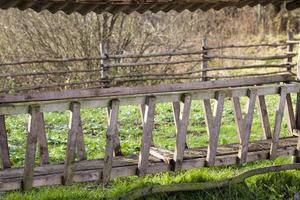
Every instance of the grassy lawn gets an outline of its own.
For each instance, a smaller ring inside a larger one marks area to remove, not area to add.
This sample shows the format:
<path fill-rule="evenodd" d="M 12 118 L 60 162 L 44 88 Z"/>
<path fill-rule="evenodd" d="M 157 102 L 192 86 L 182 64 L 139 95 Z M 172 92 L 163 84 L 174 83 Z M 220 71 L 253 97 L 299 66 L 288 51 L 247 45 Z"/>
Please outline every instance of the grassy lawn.
<path fill-rule="evenodd" d="M 251 163 L 244 166 L 226 167 L 217 167 L 191 170 L 186 172 L 175 173 L 163 173 L 155 175 L 150 175 L 142 179 L 137 177 L 132 177 L 118 178 L 112 181 L 108 189 L 104 190 L 95 184 L 78 184 L 68 187 L 48 187 L 37 189 L 27 193 L 13 192 L 2 194 L 1 199 L 91 199 L 112 198 L 132 189 L 147 185 L 189 182 L 201 182 L 211 180 L 221 180 L 250 169 L 277 164 L 291 163 L 291 158 L 280 158 L 273 161 L 263 161 L 255 163 Z M 228 188 L 191 193 L 171 194 L 149 197 L 149 199 L 293 199 L 294 194 L 300 191 L 300 173 L 295 171 L 278 173 L 272 173 L 265 175 L 261 175 L 248 179 L 245 184 L 233 185 Z M 105 145 L 105 133 L 107 125 L 105 109 L 83 109 L 82 114 L 83 126 L 88 159 L 97 159 L 103 157 Z M 138 106 L 128 106 L 126 107 L 121 107 L 119 117 L 119 130 L 122 146 L 122 150 L 125 155 L 135 154 L 139 152 L 140 142 L 142 132 L 141 119 Z M 58 163 L 63 162 L 66 148 L 69 114 L 68 112 L 61 113 L 45 113 L 46 129 L 48 140 L 50 159 L 51 163 Z M 155 146 L 173 150 L 175 145 L 175 129 L 171 104 L 158 104 L 156 109 L 154 139 Z M 27 115 L 19 115 L 7 117 L 7 126 L 9 141 L 11 158 L 14 166 L 22 166 L 24 162 L 26 129 L 27 125 Z M 187 137 L 187 143 L 189 147 L 197 147 L 206 146 L 208 141 L 203 110 L 203 106 L 201 101 L 193 101 Z M 238 141 L 231 102 L 227 100 L 223 116 L 219 144 L 224 144 L 233 143 Z M 254 121 L 251 134 L 251 140 L 261 139 L 263 137 L 258 107 L 256 107 L 255 112 Z M 274 124 L 274 115 L 278 104 L 279 96 L 269 96 L 267 99 L 267 105 L 269 113 L 272 128 Z M 281 136 L 288 136 L 288 131 L 285 119 L 282 126 Z M 247 99 L 242 97 L 241 102 L 245 108 Z"/>

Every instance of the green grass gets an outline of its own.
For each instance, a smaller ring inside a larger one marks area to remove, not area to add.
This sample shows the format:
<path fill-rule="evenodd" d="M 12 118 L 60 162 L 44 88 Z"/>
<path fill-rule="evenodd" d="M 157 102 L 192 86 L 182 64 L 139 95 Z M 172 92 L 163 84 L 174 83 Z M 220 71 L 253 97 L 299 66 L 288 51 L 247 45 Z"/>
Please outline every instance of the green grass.
<path fill-rule="evenodd" d="M 172 173 L 163 173 L 155 175 L 150 175 L 142 179 L 137 177 L 132 177 L 118 178 L 112 181 L 108 189 L 104 190 L 95 184 L 78 184 L 68 187 L 46 187 L 34 190 L 26 193 L 14 192 L 3 194 L 0 198 L 9 200 L 14 199 L 92 199 L 111 198 L 120 195 L 133 189 L 148 185 L 189 182 L 200 182 L 212 180 L 221 180 L 250 169 L 277 164 L 291 163 L 290 158 L 280 159 L 273 161 L 262 161 L 237 167 L 217 167 L 200 169 L 196 169 L 176 174 Z M 253 177 L 247 180 L 245 184 L 233 185 L 227 188 L 190 193 L 172 194 L 163 194 L 159 196 L 148 197 L 151 199 L 293 199 L 294 194 L 300 191 L 300 173 L 295 171 L 275 173 Z M 88 159 L 95 159 L 103 157 L 105 144 L 105 133 L 107 125 L 105 109 L 83 109 L 82 113 L 83 127 L 85 135 L 85 141 L 88 155 Z M 119 124 L 119 130 L 122 146 L 122 150 L 125 155 L 135 154 L 139 152 L 142 130 L 140 113 L 137 106 L 120 107 Z M 58 163 L 63 162 L 66 148 L 69 114 L 67 111 L 62 113 L 47 113 L 45 117 L 50 157 L 52 163 Z M 154 142 L 156 146 L 173 150 L 175 145 L 175 130 L 171 104 L 159 104 L 156 109 L 154 138 Z M 26 129 L 27 125 L 27 115 L 17 116 L 9 116 L 6 123 L 9 136 L 10 152 L 12 161 L 15 166 L 22 166 L 24 162 Z M 207 146 L 207 135 L 203 110 L 202 102 L 198 101 L 193 101 L 187 137 L 187 142 L 189 147 L 196 147 Z M 225 144 L 238 142 L 232 107 L 230 101 L 226 101 L 219 140 L 219 144 Z M 251 140 L 258 140 L 263 138 L 261 125 L 258 108 L 256 106 L 251 135 Z M 272 96 L 267 98 L 267 105 L 271 124 L 274 125 L 274 116 L 277 106 L 279 100 L 278 96 Z M 288 132 L 285 120 L 282 126 L 281 136 L 287 136 Z M 246 98 L 241 98 L 242 106 L 246 105 Z M 39 162 L 38 157 L 35 162 Z"/>

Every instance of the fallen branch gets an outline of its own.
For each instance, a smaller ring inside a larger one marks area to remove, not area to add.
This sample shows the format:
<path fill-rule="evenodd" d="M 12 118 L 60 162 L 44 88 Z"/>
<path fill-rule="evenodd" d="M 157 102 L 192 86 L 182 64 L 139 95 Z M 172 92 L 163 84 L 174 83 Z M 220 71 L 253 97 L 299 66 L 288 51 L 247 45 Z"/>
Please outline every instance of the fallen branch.
<path fill-rule="evenodd" d="M 297 164 L 292 164 L 273 166 L 256 169 L 250 170 L 234 177 L 224 180 L 218 181 L 214 181 L 198 183 L 185 183 L 177 184 L 161 185 L 157 185 L 141 188 L 131 191 L 124 195 L 116 198 L 120 200 L 131 200 L 141 198 L 150 195 L 161 193 L 183 192 L 205 190 L 209 189 L 220 188 L 234 184 L 242 183 L 242 182 L 246 181 L 244 180 L 253 176 L 267 173 L 272 172 L 276 172 L 290 170 L 300 170 L 300 163 L 295 163 Z"/>

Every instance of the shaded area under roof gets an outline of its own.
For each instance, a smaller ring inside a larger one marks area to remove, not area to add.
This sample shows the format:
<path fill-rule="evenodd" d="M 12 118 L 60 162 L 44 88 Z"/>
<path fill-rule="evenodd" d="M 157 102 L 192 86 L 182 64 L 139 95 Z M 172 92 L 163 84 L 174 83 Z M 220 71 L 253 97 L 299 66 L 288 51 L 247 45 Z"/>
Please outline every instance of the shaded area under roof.
<path fill-rule="evenodd" d="M 255 6 L 259 4 L 263 5 L 272 4 L 279 6 L 285 1 L 281 0 L 0 0 L 0 8 L 5 9 L 12 8 L 16 8 L 23 10 L 30 8 L 38 12 L 43 10 L 47 10 L 53 13 L 60 11 L 70 14 L 74 12 L 78 12 L 82 14 L 86 14 L 90 12 L 100 13 L 105 12 L 115 13 L 119 12 L 130 13 L 135 12 L 143 13 L 147 11 L 156 12 L 160 11 L 167 12 L 173 10 L 180 12 L 187 10 L 194 11 L 198 9 L 205 11 L 212 9 L 218 10 L 228 6 L 232 6 L 240 8 L 246 6 Z M 286 6 L 287 10 L 292 10 L 300 7 L 300 0 L 288 0 Z"/>

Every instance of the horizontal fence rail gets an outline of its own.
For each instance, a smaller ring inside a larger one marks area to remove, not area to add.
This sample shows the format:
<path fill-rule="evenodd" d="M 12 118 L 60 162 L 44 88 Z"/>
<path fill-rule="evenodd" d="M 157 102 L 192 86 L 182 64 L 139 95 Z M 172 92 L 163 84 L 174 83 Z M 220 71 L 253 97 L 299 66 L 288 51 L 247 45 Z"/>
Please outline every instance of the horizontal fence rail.
<path fill-rule="evenodd" d="M 24 60 L 12 62 L 4 62 L 0 63 L 2 71 L 0 74 L 0 93 L 5 94 L 14 94 L 25 93 L 33 91 L 66 90 L 85 88 L 97 88 L 138 86 L 147 85 L 194 82 L 208 80 L 214 80 L 231 79 L 243 77 L 252 77 L 276 74 L 288 73 L 292 76 L 295 76 L 295 71 L 297 52 L 279 50 L 280 53 L 273 55 L 260 55 L 248 54 L 246 49 L 267 48 L 282 48 L 291 46 L 295 46 L 300 42 L 293 40 L 289 40 L 286 42 L 278 43 L 246 44 L 241 44 L 214 46 L 201 46 L 202 50 L 179 51 L 170 51 L 158 53 L 137 54 L 127 53 L 117 55 L 109 54 L 105 48 L 101 50 L 101 55 L 97 57 L 65 58 L 42 59 L 32 60 Z M 239 52 L 243 55 L 231 55 L 225 53 L 226 49 L 230 49 L 230 54 L 235 50 L 242 49 L 244 50 Z"/>

